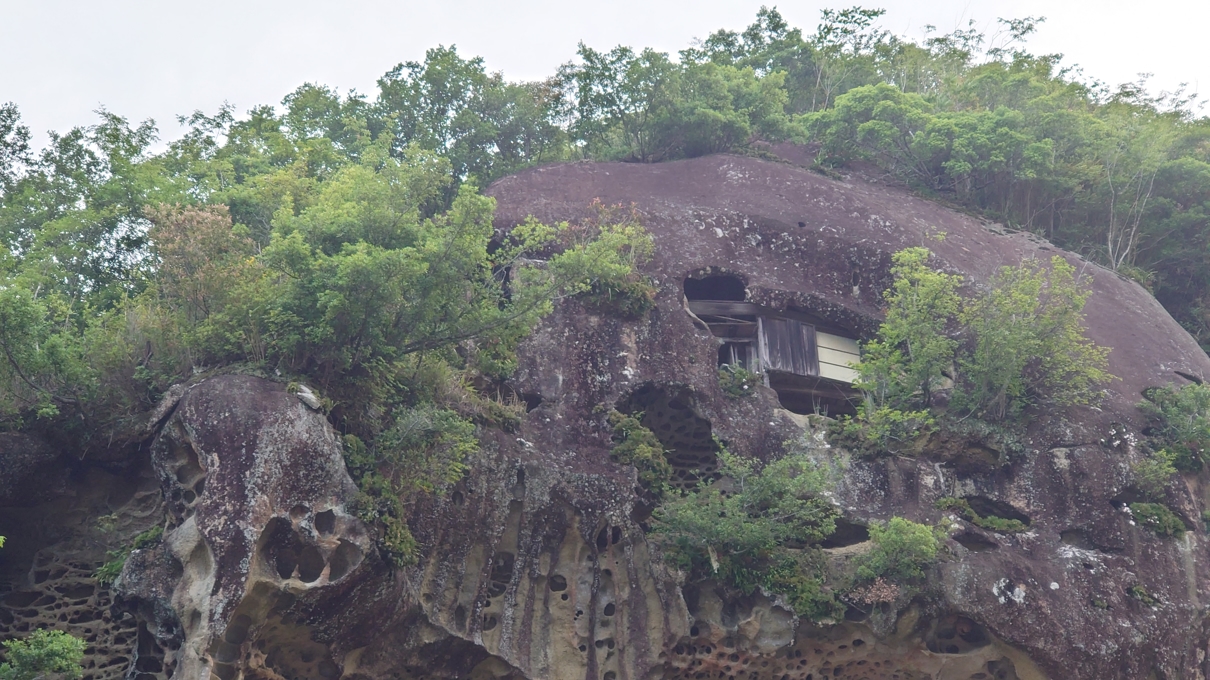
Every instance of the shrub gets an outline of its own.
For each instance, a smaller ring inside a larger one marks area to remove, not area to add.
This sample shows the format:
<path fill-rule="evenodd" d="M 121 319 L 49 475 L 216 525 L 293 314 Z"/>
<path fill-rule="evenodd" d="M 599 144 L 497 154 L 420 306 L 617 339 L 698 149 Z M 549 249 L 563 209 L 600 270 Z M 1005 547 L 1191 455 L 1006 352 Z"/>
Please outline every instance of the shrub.
<path fill-rule="evenodd" d="M 1136 584 L 1127 588 L 1127 594 L 1132 597 L 1138 600 L 1146 606 L 1155 607 L 1161 603 L 1157 598 L 1150 594 L 1148 590 L 1141 584 Z"/>
<path fill-rule="evenodd" d="M 0 680 L 37 680 L 57 677 L 71 679 L 80 678 L 83 672 L 81 664 L 86 646 L 85 641 L 62 631 L 38 629 L 24 639 L 10 639 L 2 643 L 8 660 L 0 666 Z"/>
<path fill-rule="evenodd" d="M 823 496 L 824 475 L 804 452 L 794 451 L 764 466 L 753 460 L 733 455 L 725 450 L 720 451 L 722 479 L 716 483 L 702 483 L 696 490 L 669 498 L 655 511 L 652 536 L 663 548 L 666 558 L 696 579 L 717 577 L 746 594 L 760 588 L 787 595 L 798 613 L 806 617 L 823 618 L 835 615 L 838 604 L 825 588 L 822 554 L 812 546 L 835 531 L 838 512 Z"/>
<path fill-rule="evenodd" d="M 1160 449 L 1144 459 L 1131 465 L 1135 480 L 1135 486 L 1152 500 L 1159 500 L 1165 496 L 1168 483 L 1177 470 L 1175 466 L 1177 455 L 1165 449 Z"/>
<path fill-rule="evenodd" d="M 934 405 L 934 396 L 952 380 L 953 388 L 948 409 L 996 423 L 1020 414 L 1025 407 L 1043 401 L 1058 406 L 1093 404 L 1100 396 L 1097 386 L 1113 377 L 1106 372 L 1108 350 L 1084 338 L 1082 310 L 1089 292 L 1076 281 L 1073 267 L 1060 257 L 1052 258 L 1048 268 L 1033 260 L 1000 270 L 985 293 L 966 300 L 957 295 L 961 278 L 928 267 L 929 250 L 910 247 L 893 255 L 893 285 L 884 293 L 888 311 L 875 339 L 863 344 L 856 385 L 866 396 L 855 418 L 841 430 L 846 437 L 867 440 L 874 451 L 902 449 L 902 443 L 919 435 L 930 419 L 926 412 Z"/>
<path fill-rule="evenodd" d="M 406 502 L 419 492 L 441 492 L 461 478 L 465 471 L 464 458 L 479 450 L 474 424 L 451 410 L 425 404 L 417 407 L 400 409 L 392 425 L 377 437 L 372 448 L 354 435 L 345 435 L 344 454 L 347 469 L 360 489 L 352 508 L 364 522 L 379 529 L 381 547 L 391 563 L 400 567 L 414 563 L 417 545 L 406 523 Z"/>
<path fill-rule="evenodd" d="M 664 497 L 672 476 L 672 469 L 666 458 L 666 451 L 655 433 L 641 424 L 643 413 L 625 414 L 613 410 L 609 415 L 609 422 L 613 428 L 613 437 L 614 445 L 611 450 L 611 457 L 614 461 L 624 465 L 633 465 L 638 471 L 638 477 L 641 485 L 657 500 Z"/>
<path fill-rule="evenodd" d="M 1183 536 L 1186 529 L 1184 522 L 1169 507 L 1156 503 L 1149 503 L 1138 502 L 1129 504 L 1130 512 L 1138 524 L 1160 536 L 1169 536 L 1179 538 Z"/>
<path fill-rule="evenodd" d="M 1109 348 L 1099 347 L 1084 336 L 1082 310 L 1090 292 L 1074 277 L 1075 268 L 1060 256 L 1053 256 L 1048 269 L 1036 260 L 1027 260 L 1017 267 L 1003 267 L 992 280 L 989 291 L 965 303 L 958 320 L 974 345 L 959 358 L 960 380 L 956 381 L 953 404 L 970 413 L 994 421 L 1019 414 L 1026 406 L 1043 400 L 1056 406 L 1091 405 L 1101 396 L 1096 387 L 1113 377 L 1106 371 Z"/>
<path fill-rule="evenodd" d="M 937 501 L 936 505 L 939 509 L 952 511 L 959 516 L 977 526 L 993 531 L 1004 533 L 1014 533 L 1026 531 L 1028 527 L 1024 522 L 1016 519 L 1003 518 L 992 515 L 984 517 L 975 512 L 964 498 L 944 497 Z"/>
<path fill-rule="evenodd" d="M 1192 383 L 1180 387 L 1168 386 L 1150 389 L 1145 392 L 1146 399 L 1137 405 L 1151 421 L 1155 439 L 1161 446 L 1172 454 L 1172 464 L 1176 469 L 1186 471 L 1198 471 L 1205 465 L 1210 445 L 1210 386 Z"/>
<path fill-rule="evenodd" d="M 828 425 L 828 437 L 832 444 L 852 451 L 863 457 L 873 457 L 905 454 L 914 451 L 914 444 L 922 437 L 935 430 L 936 421 L 928 410 L 902 411 L 887 407 L 874 409 L 868 409 L 863 406 L 859 411 L 858 417 L 843 416 Z"/>
<path fill-rule="evenodd" d="M 872 582 L 881 577 L 900 584 L 908 584 L 923 578 L 925 569 L 935 563 L 941 544 L 941 532 L 936 528 L 916 523 L 901 517 L 895 517 L 883 524 L 871 524 L 870 537 L 874 545 L 873 549 L 863 557 L 855 575 L 861 581 Z"/>
<path fill-rule="evenodd" d="M 961 306 L 957 290 L 962 277 L 935 271 L 927 265 L 930 251 L 917 247 L 901 250 L 893 255 L 893 284 L 884 294 L 887 306 L 886 316 L 878 331 L 878 338 L 863 345 L 861 361 L 855 367 L 859 375 L 856 386 L 867 395 L 867 403 L 864 407 L 867 419 L 886 409 L 907 410 L 914 406 L 930 407 L 934 393 L 945 381 L 944 372 L 951 369 L 958 344 L 951 336 L 949 326 Z"/>
<path fill-rule="evenodd" d="M 718 374 L 720 385 L 724 393 L 732 397 L 740 397 L 751 396 L 756 393 L 756 387 L 762 383 L 760 374 L 755 373 L 735 364 L 725 364 L 719 368 Z"/>
<path fill-rule="evenodd" d="M 111 585 L 120 574 L 131 552 L 149 547 L 159 541 L 163 534 L 163 527 L 158 525 L 136 535 L 129 546 L 107 552 L 107 561 L 93 573 L 99 585 L 106 586 Z"/>
<path fill-rule="evenodd" d="M 597 313 L 613 315 L 627 320 L 640 319 L 655 306 L 656 289 L 645 278 L 636 276 L 633 280 L 627 279 L 616 281 L 603 281 L 593 282 L 588 290 L 576 296 L 586 308 Z"/>

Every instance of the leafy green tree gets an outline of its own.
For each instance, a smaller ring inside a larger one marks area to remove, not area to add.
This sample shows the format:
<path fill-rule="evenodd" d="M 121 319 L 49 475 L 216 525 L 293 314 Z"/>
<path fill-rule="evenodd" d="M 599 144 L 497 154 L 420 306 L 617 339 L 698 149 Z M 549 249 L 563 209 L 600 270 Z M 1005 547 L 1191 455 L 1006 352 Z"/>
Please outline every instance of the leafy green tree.
<path fill-rule="evenodd" d="M 6 195 L 14 186 L 26 167 L 32 162 L 30 143 L 31 135 L 29 128 L 21 123 L 20 112 L 12 102 L 0 106 L 0 195 Z"/>
<path fill-rule="evenodd" d="M 401 63 L 378 80 L 379 96 L 373 107 L 376 120 L 370 127 L 379 126 L 389 138 L 393 153 L 400 156 L 410 147 L 420 147 L 449 159 L 455 178 L 473 180 L 483 184 L 533 163 L 562 159 L 565 152 L 565 132 L 554 123 L 559 97 L 548 83 L 507 83 L 500 74 L 487 74 L 482 58 L 462 59 L 454 47 L 440 46 L 426 51 L 425 61 Z"/>
<path fill-rule="evenodd" d="M 931 406 L 933 393 L 946 380 L 945 373 L 952 370 L 958 343 L 951 335 L 951 322 L 959 312 L 960 299 L 957 292 L 961 277 L 932 270 L 927 263 L 931 253 L 926 248 L 909 248 L 895 253 L 891 273 L 895 280 L 885 296 L 887 312 L 876 339 L 864 345 L 862 359 L 857 368 L 860 377 L 857 386 L 869 396 L 868 410 L 886 407 L 900 410 L 916 403 L 925 407 Z"/>
<path fill-rule="evenodd" d="M 81 677 L 83 672 L 81 664 L 86 646 L 85 641 L 62 631 L 38 629 L 24 639 L 12 639 L 4 642 L 7 661 L 0 665 L 0 680 L 36 680 L 40 678 L 64 678 L 73 680 Z"/>
<path fill-rule="evenodd" d="M 1150 420 L 1160 447 L 1172 454 L 1172 464 L 1178 469 L 1184 471 L 1200 471 L 1210 456 L 1210 388 L 1202 384 L 1188 384 L 1180 387 L 1170 385 L 1146 390 L 1144 401 L 1137 405 Z"/>
<path fill-rule="evenodd" d="M 1147 457 L 1131 465 L 1134 474 L 1135 484 L 1149 499 L 1161 500 L 1165 497 L 1168 484 L 1177 472 L 1177 454 L 1164 449 L 1160 449 Z"/>
<path fill-rule="evenodd" d="M 957 292 L 961 279 L 927 267 L 928 249 L 911 247 L 893 255 L 893 285 L 886 293 L 887 313 L 876 339 L 864 344 L 856 385 L 867 396 L 854 425 L 861 437 L 886 447 L 896 440 L 912 439 L 916 430 L 933 424 L 926 413 L 911 409 L 930 408 L 935 390 L 949 381 L 953 386 L 949 408 L 994 422 L 1017 415 L 1028 405 L 1044 402 L 1057 406 L 1092 405 L 1100 396 L 1099 386 L 1113 378 L 1106 370 L 1108 350 L 1085 338 L 1082 311 L 1089 292 L 1075 278 L 1073 266 L 1057 255 L 1046 268 L 1033 260 L 1000 270 L 983 293 L 964 300 Z"/>
<path fill-rule="evenodd" d="M 1060 256 L 1054 256 L 1048 269 L 1035 261 L 1027 261 L 1018 266 L 1001 268 L 985 294 L 965 304 L 959 318 L 963 327 L 973 336 L 974 348 L 959 361 L 961 377 L 953 403 L 988 420 L 1000 420 L 1020 412 L 1026 406 L 1043 400 L 1056 406 L 1089 405 L 1099 399 L 1099 386 L 1112 378 L 1106 369 L 1108 351 L 1084 337 L 1082 309 L 1090 292 L 1076 281 L 1074 267 Z"/>

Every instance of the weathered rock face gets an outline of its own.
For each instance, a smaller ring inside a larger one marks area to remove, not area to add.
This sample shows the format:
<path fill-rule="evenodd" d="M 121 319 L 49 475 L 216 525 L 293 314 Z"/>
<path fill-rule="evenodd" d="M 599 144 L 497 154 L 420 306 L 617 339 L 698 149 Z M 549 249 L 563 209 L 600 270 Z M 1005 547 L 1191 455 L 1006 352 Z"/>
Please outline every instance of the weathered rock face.
<path fill-rule="evenodd" d="M 230 678 L 267 669 L 291 677 L 337 677 L 340 671 L 312 623 L 316 608 L 328 612 L 321 626 L 344 628 L 347 635 L 366 624 L 352 624 L 341 615 L 345 601 L 378 563 L 361 522 L 347 514 L 344 506 L 356 491 L 344 468 L 340 441 L 321 414 L 315 413 L 281 385 L 253 377 L 233 375 L 206 380 L 187 389 L 156 437 L 150 453 L 168 509 L 168 527 L 159 546 L 133 553 L 115 587 L 122 607 L 135 611 L 157 644 L 141 652 L 157 655 L 167 676 Z"/>
<path fill-rule="evenodd" d="M 875 640 L 863 633 L 865 665 L 851 647 L 826 667 L 827 654 L 810 656 L 797 678 L 826 671 L 831 677 L 1084 677 L 1202 677 L 1207 643 L 1203 623 L 1208 556 L 1201 531 L 1189 531 L 1183 541 L 1161 539 L 1136 527 L 1118 508 L 1127 491 L 1135 441 L 1143 424 L 1135 406 L 1145 388 L 1210 375 L 1207 356 L 1141 287 L 1070 254 L 1063 254 L 1088 278 L 1093 292 L 1086 310 L 1089 337 L 1111 348 L 1110 369 L 1116 376 L 1100 409 L 1031 414 L 1027 454 L 1010 467 L 966 465 L 942 458 L 851 460 L 842 451 L 825 453 L 844 462 L 833 493 L 850 519 L 861 523 L 898 516 L 931 523 L 942 518 L 934 503 L 941 496 L 962 496 L 1031 522 L 1028 533 L 998 536 L 969 525 L 954 533 L 953 556 L 936 573 L 943 599 L 892 625 L 871 621 L 883 639 L 906 644 L 873 669 Z M 887 287 L 890 254 L 906 246 L 927 244 L 947 267 L 979 286 L 999 267 L 1059 252 L 1027 234 L 1010 233 L 885 187 L 829 180 L 791 166 L 731 157 L 714 157 L 661 165 L 573 164 L 532 170 L 498 182 L 490 191 L 498 199 L 497 225 L 504 228 L 531 215 L 549 221 L 588 217 L 591 201 L 636 206 L 658 247 L 650 269 L 660 287 L 658 309 L 640 323 L 626 323 L 590 315 L 570 304 L 548 321 L 531 342 L 517 380 L 520 391 L 541 396 L 544 404 L 526 422 L 525 438 L 539 448 L 575 448 L 582 457 L 603 461 L 607 442 L 593 407 L 616 404 L 651 385 L 679 391 L 734 451 L 767 457 L 789 433 L 768 390 L 744 407 L 721 394 L 715 372 L 715 341 L 683 308 L 683 280 L 707 271 L 733 273 L 746 284 L 747 299 L 772 308 L 806 312 L 856 334 L 868 334 L 877 323 L 880 292 Z M 1169 490 L 1189 528 L 1197 527 L 1206 498 L 1203 480 L 1188 477 L 1183 488 Z M 674 651 L 717 641 L 691 635 L 669 643 Z M 1128 593 L 1139 585 L 1160 602 L 1150 607 Z M 798 645 L 818 633 L 803 624 L 793 633 Z M 976 643 L 962 641 L 950 622 L 960 620 Z M 662 672 L 668 678 L 683 664 L 674 653 Z M 733 640 L 724 650 L 744 655 L 745 642 Z M 780 677 L 764 670 L 751 677 Z"/>
<path fill-rule="evenodd" d="M 1135 526 L 1117 507 L 1129 497 L 1130 466 L 1143 422 L 1134 405 L 1146 387 L 1210 375 L 1210 360 L 1141 287 L 1064 253 L 1088 277 L 1094 291 L 1086 309 L 1090 337 L 1112 349 L 1109 369 L 1116 375 L 1101 408 L 1033 414 L 1024 451 L 1007 467 L 986 463 L 997 455 L 968 442 L 944 442 L 918 457 L 861 460 L 817 442 L 815 452 L 833 471 L 832 498 L 845 512 L 845 529 L 829 553 L 842 564 L 865 547 L 863 526 L 898 515 L 933 524 L 944 519 L 934 502 L 942 496 L 962 496 L 986 513 L 1028 521 L 1029 531 L 1015 535 L 995 534 L 951 517 L 950 554 L 932 573 L 929 593 L 902 611 L 853 607 L 844 620 L 826 626 L 797 619 L 783 601 L 693 582 L 665 567 L 644 531 L 651 511 L 638 488 L 636 470 L 610 461 L 610 431 L 603 412 L 615 407 L 645 412 L 644 421 L 677 453 L 671 457 L 680 473 L 713 466 L 715 436 L 735 452 L 761 458 L 777 455 L 816 421 L 785 410 L 770 388 L 744 398 L 727 396 L 717 378 L 718 341 L 685 308 L 684 279 L 727 272 L 741 282 L 747 300 L 777 310 L 800 311 L 857 337 L 876 328 L 891 252 L 926 243 L 946 266 L 979 286 L 1000 266 L 1059 252 L 1025 234 L 1010 233 L 883 186 L 835 181 L 783 164 L 723 156 L 643 167 L 625 164 L 568 164 L 527 171 L 493 185 L 498 228 L 507 228 L 532 215 L 542 220 L 573 220 L 590 214 L 593 199 L 634 206 L 657 242 L 649 273 L 659 288 L 656 309 L 639 321 L 592 313 L 566 300 L 523 346 L 513 386 L 533 407 L 516 433 L 485 431 L 483 451 L 449 494 L 419 503 L 410 521 L 422 558 L 414 567 L 392 571 L 349 508 L 355 492 L 341 459 L 340 439 L 321 415 L 279 384 L 247 376 L 222 376 L 177 391 L 152 418 L 159 425 L 149 453 L 159 493 L 146 485 L 124 493 L 107 512 L 164 498 L 167 528 L 161 545 L 133 553 L 116 585 L 120 606 L 106 644 L 116 639 L 133 651 L 107 653 L 130 669 L 127 677 L 676 680 L 706 678 L 1205 678 L 1208 638 L 1204 604 L 1210 561 L 1199 515 L 1210 498 L 1205 479 L 1190 476 L 1168 492 L 1171 502 L 1191 529 L 1182 540 L 1162 539 Z M 0 550 L 0 565 L 30 564 L 28 575 L 5 573 L 15 586 L 0 610 L 0 625 L 33 626 L 36 616 L 54 616 L 56 583 L 37 576 L 55 551 L 94 541 L 79 570 L 95 568 L 96 541 L 64 529 L 38 556 Z M 0 511 L 0 521 L 14 522 L 50 507 Z M 79 496 L 54 501 L 76 514 L 91 508 Z M 52 454 L 25 454 L 29 470 Z M 117 661 L 90 676 L 114 678 Z M 1132 595 L 1139 587 L 1156 600 L 1150 605 Z M 126 537 L 150 525 L 145 519 L 129 526 Z M 15 448 L 0 440 L 0 462 Z"/>

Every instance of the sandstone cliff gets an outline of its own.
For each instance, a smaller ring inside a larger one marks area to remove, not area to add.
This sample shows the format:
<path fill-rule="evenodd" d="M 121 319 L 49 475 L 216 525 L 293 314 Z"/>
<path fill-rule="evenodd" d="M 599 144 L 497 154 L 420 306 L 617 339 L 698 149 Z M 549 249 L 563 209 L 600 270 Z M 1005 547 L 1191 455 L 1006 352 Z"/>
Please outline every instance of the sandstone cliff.
<path fill-rule="evenodd" d="M 38 439 L 0 438 L 0 514 L 40 549 L 0 552 L 4 593 L 0 634 L 56 624 L 89 636 L 89 678 L 495 678 L 625 680 L 700 678 L 1196 678 L 1206 673 L 1205 583 L 1210 567 L 1204 532 L 1189 531 L 1179 540 L 1146 533 L 1120 511 L 1143 422 L 1135 406 L 1144 388 L 1210 377 L 1210 359 L 1140 286 L 1065 253 L 1093 284 L 1087 311 L 1089 337 L 1109 348 L 1113 381 L 1101 408 L 1032 413 L 1025 451 L 1008 465 L 990 464 L 996 453 L 958 441 L 915 457 L 862 460 L 820 444 L 820 455 L 836 465 L 832 494 L 849 527 L 829 550 L 840 563 L 863 549 L 863 526 L 898 515 L 930 524 L 943 519 L 935 500 L 956 495 L 1029 523 L 1029 531 L 1008 536 L 954 520 L 946 558 L 932 572 L 929 593 L 901 611 L 852 608 L 844 620 L 821 625 L 797 619 L 783 601 L 764 595 L 740 596 L 713 582 L 689 583 L 664 565 L 646 538 L 647 507 L 632 468 L 613 463 L 603 410 L 622 406 L 644 411 L 680 469 L 709 469 L 714 436 L 744 455 L 768 459 L 814 420 L 790 411 L 773 388 L 736 400 L 719 388 L 716 340 L 686 308 L 684 281 L 722 274 L 741 284 L 748 302 L 807 315 L 857 338 L 874 329 L 893 251 L 925 243 L 975 287 L 1001 265 L 1058 252 L 1045 244 L 876 184 L 833 181 L 787 164 L 719 156 L 659 165 L 569 164 L 531 170 L 496 183 L 497 227 L 504 230 L 531 215 L 548 222 L 584 217 L 593 200 L 634 206 L 655 238 L 656 255 L 648 270 L 659 290 L 656 308 L 640 320 L 619 319 L 565 300 L 524 345 L 513 386 L 532 407 L 517 432 L 485 431 L 484 450 L 451 493 L 421 503 L 410 523 L 423 548 L 418 566 L 392 570 L 349 508 L 355 489 L 343 467 L 339 439 L 325 418 L 277 383 L 237 374 L 209 378 L 173 393 L 157 416 L 141 462 L 107 470 L 77 466 Z M 168 526 L 160 546 L 134 552 L 110 594 L 90 578 L 105 552 L 159 521 Z M 1204 479 L 1190 475 L 1173 494 L 1187 526 L 1196 527 L 1209 498 Z M 1129 594 L 1138 585 L 1155 599 L 1151 605 Z M 103 531 L 94 526 L 101 515 L 115 518 Z"/>

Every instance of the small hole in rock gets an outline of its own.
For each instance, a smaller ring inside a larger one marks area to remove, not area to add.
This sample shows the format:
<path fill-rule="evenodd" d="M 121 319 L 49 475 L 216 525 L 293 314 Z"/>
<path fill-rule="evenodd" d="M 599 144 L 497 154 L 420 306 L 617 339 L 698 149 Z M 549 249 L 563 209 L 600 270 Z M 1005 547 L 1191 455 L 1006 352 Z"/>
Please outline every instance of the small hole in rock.
<path fill-rule="evenodd" d="M 319 579 L 325 565 L 323 557 L 316 547 L 308 545 L 303 550 L 299 558 L 299 576 L 301 580 L 308 583 L 313 582 Z"/>
<path fill-rule="evenodd" d="M 323 535 L 329 535 L 334 533 L 336 518 L 334 510 L 329 509 L 315 515 L 314 524 L 317 531 Z"/>
<path fill-rule="evenodd" d="M 297 558 L 294 552 L 288 549 L 283 549 L 278 552 L 275 567 L 280 578 L 285 579 L 290 579 L 297 565 Z"/>

